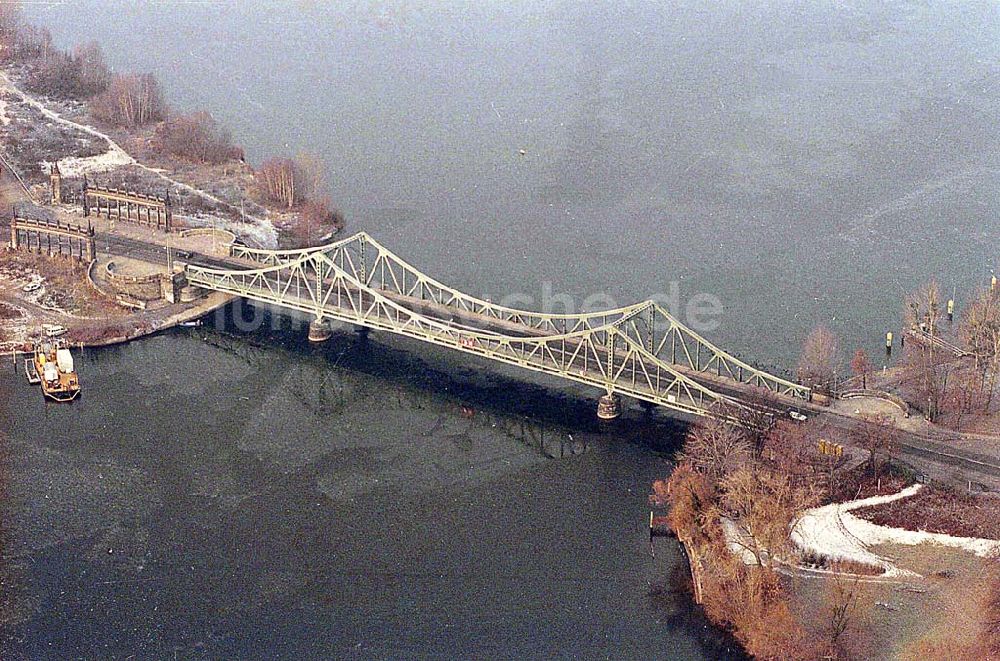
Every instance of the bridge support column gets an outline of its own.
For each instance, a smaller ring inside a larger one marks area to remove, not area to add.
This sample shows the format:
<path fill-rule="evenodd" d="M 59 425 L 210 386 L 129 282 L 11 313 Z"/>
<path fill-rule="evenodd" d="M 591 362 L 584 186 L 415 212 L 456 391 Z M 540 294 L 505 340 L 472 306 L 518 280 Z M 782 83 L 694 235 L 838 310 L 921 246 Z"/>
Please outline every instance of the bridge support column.
<path fill-rule="evenodd" d="M 330 324 L 326 319 L 318 318 L 309 324 L 308 339 L 311 342 L 322 342 L 329 339 L 332 335 L 332 329 Z"/>
<path fill-rule="evenodd" d="M 601 396 L 598 403 L 597 412 L 598 419 L 607 420 L 612 420 L 618 418 L 621 413 L 621 402 L 619 397 L 612 393 Z"/>
<path fill-rule="evenodd" d="M 210 292 L 200 287 L 189 285 L 184 285 L 179 292 L 179 300 L 183 303 L 192 302 L 209 294 Z"/>

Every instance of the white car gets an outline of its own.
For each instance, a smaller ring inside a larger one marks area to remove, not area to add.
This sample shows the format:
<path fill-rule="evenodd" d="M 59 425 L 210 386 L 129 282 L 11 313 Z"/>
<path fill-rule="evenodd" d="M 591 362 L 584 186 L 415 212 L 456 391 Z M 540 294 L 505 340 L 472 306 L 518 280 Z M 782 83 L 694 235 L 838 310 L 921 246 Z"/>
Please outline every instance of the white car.
<path fill-rule="evenodd" d="M 34 282 L 23 286 L 22 289 L 23 292 L 30 293 L 41 289 L 42 285 L 36 282 Z"/>
<path fill-rule="evenodd" d="M 797 411 L 789 411 L 789 416 L 796 421 L 803 422 L 807 420 L 807 416 Z"/>
<path fill-rule="evenodd" d="M 66 333 L 67 329 L 62 325 L 50 324 L 42 324 L 42 328 L 44 332 L 47 337 L 57 337 L 62 335 Z"/>

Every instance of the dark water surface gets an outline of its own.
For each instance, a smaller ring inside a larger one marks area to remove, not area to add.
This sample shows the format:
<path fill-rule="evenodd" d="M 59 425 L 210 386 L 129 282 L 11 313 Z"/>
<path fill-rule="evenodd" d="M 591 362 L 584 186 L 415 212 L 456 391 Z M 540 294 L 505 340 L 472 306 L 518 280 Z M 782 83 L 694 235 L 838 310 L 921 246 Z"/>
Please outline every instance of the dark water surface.
<path fill-rule="evenodd" d="M 668 454 L 682 430 L 676 422 L 635 412 L 629 421 L 603 431 L 594 423 L 593 401 L 574 390 L 534 386 L 440 350 L 415 359 L 413 345 L 341 333 L 321 349 L 309 348 L 296 331 L 233 334 L 200 330 L 170 333 L 117 348 L 88 351 L 80 362 L 86 394 L 73 405 L 44 405 L 39 392 L 6 371 L 0 379 L 3 429 L 2 579 L 2 658 L 255 658 L 718 658 L 732 655 L 726 641 L 695 614 L 681 585 L 685 564 L 672 543 L 658 541 L 656 558 L 650 557 L 644 517 L 649 483 L 669 471 Z"/>

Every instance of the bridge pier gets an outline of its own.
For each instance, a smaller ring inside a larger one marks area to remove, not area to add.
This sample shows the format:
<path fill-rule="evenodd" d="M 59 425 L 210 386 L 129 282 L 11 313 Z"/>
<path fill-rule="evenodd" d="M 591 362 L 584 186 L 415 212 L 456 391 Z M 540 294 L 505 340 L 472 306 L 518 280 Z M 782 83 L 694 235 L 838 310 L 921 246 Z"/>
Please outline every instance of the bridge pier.
<path fill-rule="evenodd" d="M 207 295 L 209 291 L 200 287 L 189 285 L 183 285 L 179 291 L 179 300 L 183 303 L 192 302 Z"/>
<path fill-rule="evenodd" d="M 318 318 L 309 323 L 308 338 L 309 342 L 322 342 L 328 340 L 332 335 L 332 329 L 329 321 L 322 318 Z"/>
<path fill-rule="evenodd" d="M 598 402 L 597 413 L 598 418 L 605 420 L 612 420 L 618 418 L 621 413 L 621 401 L 619 397 L 612 393 L 601 396 Z"/>

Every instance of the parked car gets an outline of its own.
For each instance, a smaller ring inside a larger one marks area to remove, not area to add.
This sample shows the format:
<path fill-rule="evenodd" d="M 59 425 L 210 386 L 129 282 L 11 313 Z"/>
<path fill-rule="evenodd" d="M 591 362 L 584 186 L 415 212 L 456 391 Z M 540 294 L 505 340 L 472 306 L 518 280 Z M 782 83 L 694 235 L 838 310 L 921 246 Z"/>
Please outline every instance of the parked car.
<path fill-rule="evenodd" d="M 808 420 L 807 416 L 797 411 L 791 410 L 793 411 L 789 411 L 789 415 L 792 419 L 801 422 Z"/>
<path fill-rule="evenodd" d="M 41 283 L 34 282 L 23 286 L 22 289 L 23 292 L 30 293 L 38 290 L 42 287 Z"/>
<path fill-rule="evenodd" d="M 62 335 L 67 332 L 67 328 L 61 325 L 51 324 L 43 324 L 42 327 L 44 332 L 47 337 L 57 337 Z"/>

